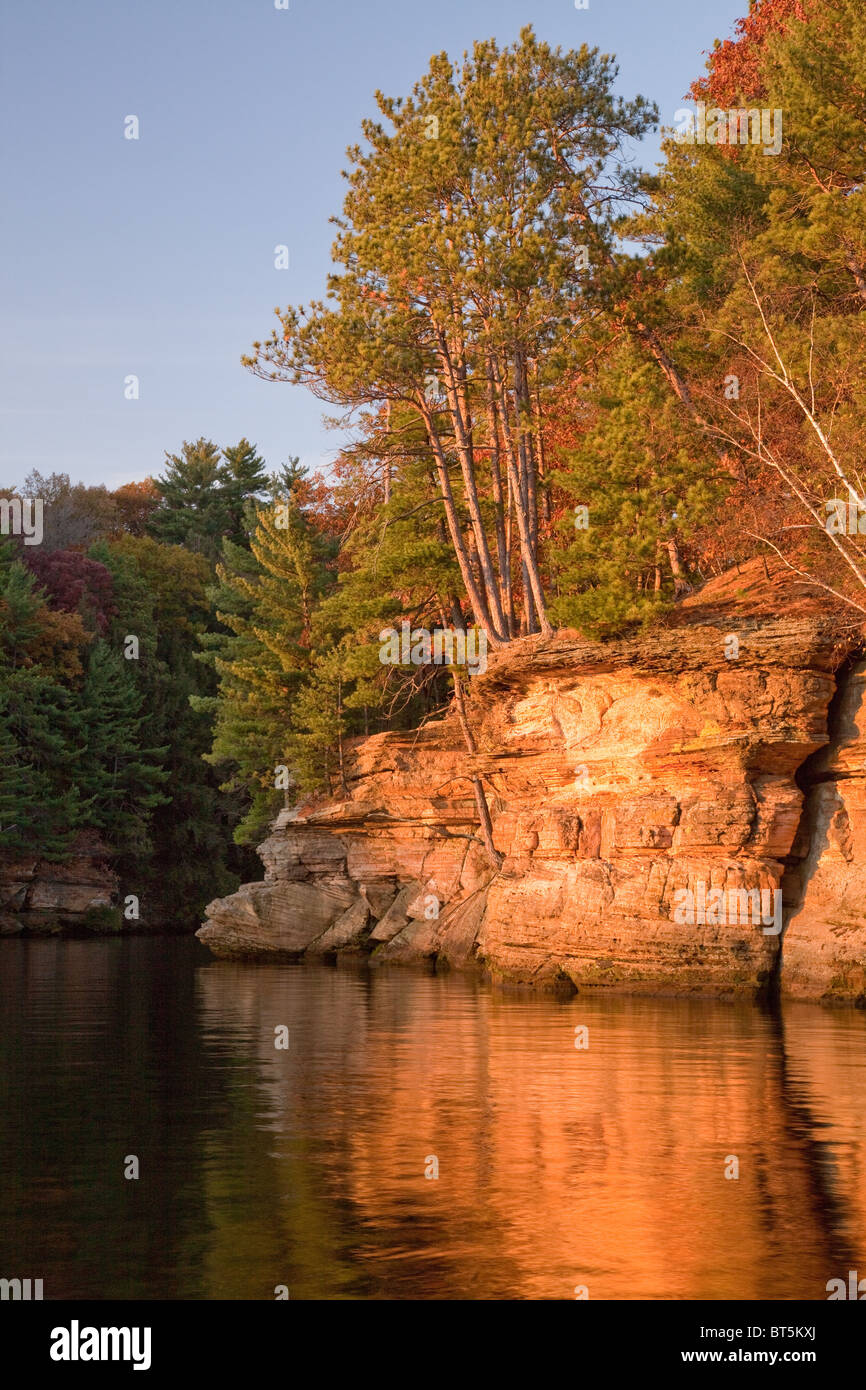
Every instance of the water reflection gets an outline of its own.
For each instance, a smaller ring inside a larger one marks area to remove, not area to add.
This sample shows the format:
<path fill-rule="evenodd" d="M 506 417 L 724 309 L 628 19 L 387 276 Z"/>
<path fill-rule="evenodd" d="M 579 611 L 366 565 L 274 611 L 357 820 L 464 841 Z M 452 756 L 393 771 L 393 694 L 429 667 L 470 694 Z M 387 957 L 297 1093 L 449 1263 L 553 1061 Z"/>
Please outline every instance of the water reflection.
<path fill-rule="evenodd" d="M 866 1017 L 797 1004 L 777 1013 L 730 1003 L 579 996 L 570 1001 L 500 995 L 455 977 L 213 962 L 194 940 L 0 943 L 0 1163 L 0 1274 L 44 1277 L 46 1297 L 270 1298 L 281 1283 L 297 1298 L 569 1298 L 584 1284 L 593 1298 L 825 1299 L 827 1280 L 866 1266 L 866 1122 L 863 1117 Z M 139 1182 L 123 1180 L 124 1158 L 134 1152 L 141 1162 Z M 275 1048 L 275 1028 L 289 1028 L 289 1050 Z M 589 1048 L 574 1048 L 577 1026 L 588 1027 Z M 424 1178 L 435 1155 L 439 1178 Z M 725 1179 L 735 1157 L 740 1178 Z"/>

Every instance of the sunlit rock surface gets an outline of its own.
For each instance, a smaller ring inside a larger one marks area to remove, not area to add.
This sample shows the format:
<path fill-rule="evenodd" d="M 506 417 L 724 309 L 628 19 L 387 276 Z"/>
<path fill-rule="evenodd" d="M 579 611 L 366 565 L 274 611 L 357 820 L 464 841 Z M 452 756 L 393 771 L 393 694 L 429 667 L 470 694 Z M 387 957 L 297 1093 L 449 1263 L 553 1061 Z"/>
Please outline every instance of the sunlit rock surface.
<path fill-rule="evenodd" d="M 792 876 L 792 894 L 795 900 L 785 934 L 783 952 L 783 973 L 787 992 L 803 997 L 866 998 L 866 707 L 866 663 L 857 660 L 840 674 L 839 689 L 830 718 L 831 742 L 812 759 L 805 773 L 808 789 L 798 848 L 803 858 L 798 876 Z"/>
<path fill-rule="evenodd" d="M 210 904 L 200 936 L 218 956 L 369 954 L 370 965 L 425 962 L 483 971 L 500 981 L 546 988 L 758 994 L 780 983 L 802 997 L 856 999 L 866 992 L 861 840 L 866 834 L 863 668 L 851 660 L 861 634 L 840 616 L 752 564 L 708 585 L 680 606 L 666 627 L 629 640 L 598 645 L 568 634 L 517 641 L 472 680 L 468 711 L 480 752 L 469 757 L 456 720 L 448 716 L 417 731 L 376 735 L 359 743 L 350 756 L 348 800 L 303 804 L 281 814 L 260 850 L 266 879 Z M 783 934 L 771 920 L 726 910 L 689 923 L 678 910 L 687 889 L 696 900 L 713 889 L 779 892 L 785 905 Z M 479 834 L 469 773 L 484 779 L 502 869 L 490 863 Z"/>

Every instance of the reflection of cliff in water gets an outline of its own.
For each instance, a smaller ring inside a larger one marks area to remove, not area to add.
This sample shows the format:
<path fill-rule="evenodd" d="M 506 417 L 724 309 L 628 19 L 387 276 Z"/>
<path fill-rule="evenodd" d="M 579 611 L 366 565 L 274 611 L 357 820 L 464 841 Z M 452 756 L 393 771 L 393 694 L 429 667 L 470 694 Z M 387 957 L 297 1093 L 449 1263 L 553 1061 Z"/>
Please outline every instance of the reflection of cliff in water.
<path fill-rule="evenodd" d="M 847 1270 L 866 1263 L 866 1128 L 863 1111 L 864 1079 L 864 1034 L 866 1023 L 861 1010 L 819 1010 L 807 1004 L 790 1003 L 778 1015 L 780 1071 L 780 1091 L 789 1113 L 791 1141 L 806 1144 L 811 1151 L 810 1166 L 814 1183 L 816 1222 L 823 1218 L 828 1244 L 838 1266 L 827 1277 L 845 1276 Z"/>
<path fill-rule="evenodd" d="M 270 1102 L 271 1160 L 282 1192 L 281 1211 L 299 1214 L 299 1167 L 318 1215 L 328 1214 L 347 1293 L 364 1296 L 571 1297 L 579 1283 L 601 1298 L 826 1298 L 826 1280 L 866 1262 L 866 1208 L 862 1178 L 866 1129 L 855 1098 L 863 1083 L 863 1015 L 797 1006 L 781 1015 L 746 1005 L 594 997 L 562 1003 L 481 992 L 462 980 L 220 965 L 199 972 L 204 1018 L 256 1035 Z M 312 1247 L 303 1258 L 290 1220 L 283 1228 L 293 1296 L 327 1295 Z M 274 1027 L 283 1022 L 292 1030 L 289 1052 L 273 1049 Z M 589 1050 L 574 1049 L 574 1027 L 589 1026 Z M 439 1159 L 439 1180 L 423 1177 L 429 1155 Z M 729 1155 L 739 1158 L 739 1180 L 724 1178 Z"/>
<path fill-rule="evenodd" d="M 866 1016 L 789 1003 L 778 1013 L 743 1004 L 580 995 L 570 1000 L 497 994 L 459 977 L 213 962 L 193 940 L 129 941 L 0 941 L 0 1260 L 4 1277 L 43 1278 L 47 1298 L 271 1298 L 280 1283 L 296 1298 L 572 1297 L 580 1284 L 595 1298 L 826 1298 L 826 1281 L 866 1267 L 866 1124 L 861 1103 L 866 1077 Z M 140 1157 L 140 1180 L 122 1179 L 127 1154 Z M 289 1027 L 289 1051 L 276 1050 L 274 1029 Z M 576 1026 L 589 1029 L 589 1049 L 574 1048 Z M 740 1161 L 738 1181 L 723 1176 L 730 1154 Z M 439 1180 L 423 1176 L 431 1154 L 439 1160 Z"/>

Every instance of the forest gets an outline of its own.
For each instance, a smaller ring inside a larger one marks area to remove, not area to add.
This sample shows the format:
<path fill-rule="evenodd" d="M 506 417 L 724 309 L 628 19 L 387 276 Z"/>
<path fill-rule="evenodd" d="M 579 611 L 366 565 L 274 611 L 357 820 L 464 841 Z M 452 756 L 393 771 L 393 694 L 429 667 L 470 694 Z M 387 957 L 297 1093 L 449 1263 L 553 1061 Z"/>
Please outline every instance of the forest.
<path fill-rule="evenodd" d="M 309 795 L 346 796 L 346 748 L 381 729 L 411 728 L 454 705 L 471 751 L 471 671 L 429 660 L 383 660 L 385 632 L 481 634 L 490 653 L 570 629 L 600 641 L 664 623 L 675 602 L 711 577 L 756 557 L 787 570 L 857 624 L 866 612 L 866 193 L 866 13 L 860 0 L 761 0 L 715 48 L 685 99 L 701 112 L 700 126 L 667 119 L 643 95 L 618 96 L 616 60 L 593 49 L 551 49 L 527 27 L 510 47 L 482 40 L 459 61 L 437 53 L 407 97 L 376 96 L 379 114 L 349 151 L 325 298 L 277 310 L 275 327 L 241 359 L 264 382 L 302 384 L 324 402 L 345 442 L 329 470 L 313 474 L 296 458 L 264 461 L 253 442 L 184 441 L 149 478 L 113 490 L 76 484 L 62 471 L 7 482 L 1 496 L 43 499 L 42 543 L 0 535 L 0 855 L 64 862 L 82 831 L 98 833 L 123 879 L 149 895 L 161 918 L 196 926 L 204 903 L 251 875 L 254 848 L 279 809 Z M 662 127 L 662 162 L 653 172 L 640 167 L 640 140 Z M 484 788 L 474 789 L 483 826 Z"/>

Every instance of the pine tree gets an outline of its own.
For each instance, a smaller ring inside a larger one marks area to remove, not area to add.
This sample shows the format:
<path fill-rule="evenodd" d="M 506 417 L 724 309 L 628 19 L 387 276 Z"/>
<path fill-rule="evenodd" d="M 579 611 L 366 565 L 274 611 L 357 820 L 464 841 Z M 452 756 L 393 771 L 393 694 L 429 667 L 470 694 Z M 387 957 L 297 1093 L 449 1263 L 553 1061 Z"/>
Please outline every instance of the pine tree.
<path fill-rule="evenodd" d="M 12 730 L 10 717 L 0 692 L 0 798 L 0 854 L 25 854 L 34 850 L 34 832 L 39 805 L 34 768 L 26 760 L 26 756 Z"/>
<path fill-rule="evenodd" d="M 285 787 L 278 786 L 278 767 L 288 767 L 289 719 L 291 704 L 312 664 L 310 645 L 313 610 L 326 582 L 326 555 L 291 495 L 256 511 L 249 552 L 226 540 L 214 595 L 218 619 L 229 631 L 202 638 L 203 656 L 219 674 L 219 695 L 215 701 L 194 697 L 192 707 L 215 714 L 214 743 L 207 760 L 227 773 L 222 787 L 231 791 L 244 789 L 250 805 L 234 836 L 239 843 L 254 843 L 284 800 Z"/>
<path fill-rule="evenodd" d="M 92 551 L 112 572 L 118 613 L 107 638 L 114 652 L 123 652 L 127 633 L 137 636 L 139 659 L 124 663 L 141 696 L 142 723 L 138 739 L 145 748 L 167 748 L 161 763 L 170 775 L 163 788 L 168 800 L 151 812 L 147 829 L 152 848 L 147 855 L 139 851 L 126 863 L 150 919 L 197 924 L 205 905 L 215 894 L 231 893 L 241 876 L 250 877 L 255 865 L 242 862 L 231 841 L 231 824 L 242 812 L 219 790 L 217 774 L 202 760 L 212 743 L 211 715 L 191 707 L 190 698 L 211 696 L 216 687 L 214 673 L 196 660 L 197 640 L 213 621 L 206 591 L 210 575 L 204 558 L 179 546 L 163 545 L 148 537 L 128 536 Z"/>
<path fill-rule="evenodd" d="M 0 558 L 0 663 L 12 670 L 29 663 L 29 653 L 41 630 L 41 613 L 45 606 L 35 578 L 25 566 L 13 559 L 13 553 L 10 547 L 4 549 Z"/>
<path fill-rule="evenodd" d="M 624 338 L 601 364 L 591 390 L 585 389 L 580 418 L 571 431 L 575 441 L 554 477 L 568 501 L 559 524 L 559 544 L 554 551 L 560 595 L 550 607 L 556 621 L 600 638 L 620 634 L 628 625 L 657 619 L 685 585 L 680 549 L 697 528 L 713 516 L 721 494 L 721 483 L 715 482 L 711 456 L 699 432 L 689 426 L 653 362 L 633 340 Z"/>
<path fill-rule="evenodd" d="M 141 699 L 123 656 L 100 638 L 92 646 L 82 696 L 86 746 L 80 761 L 79 786 L 90 807 L 90 824 L 104 831 L 113 848 L 121 855 L 147 856 L 152 847 L 148 826 L 154 809 L 169 800 L 162 790 L 169 772 L 160 765 L 167 748 L 144 748 L 140 736 L 143 720 Z"/>
<path fill-rule="evenodd" d="M 161 505 L 151 516 L 149 530 L 159 541 L 180 544 L 214 562 L 218 556 L 222 538 L 230 530 L 231 518 L 224 482 L 225 472 L 219 449 L 213 442 L 201 437 L 195 442 L 185 441 L 180 454 L 166 454 L 167 466 L 164 474 L 155 480 L 162 499 Z"/>
<path fill-rule="evenodd" d="M 353 409 L 384 406 L 413 413 L 424 437 L 427 465 L 439 492 L 448 541 L 459 569 L 462 593 L 492 646 L 500 645 L 521 631 L 549 631 L 542 577 L 541 525 L 546 487 L 537 425 L 540 397 L 554 386 L 557 351 L 585 320 L 582 302 L 588 268 L 608 250 L 612 234 L 610 206 L 631 198 L 636 180 L 618 157 L 624 138 L 641 135 L 654 122 L 654 109 L 640 98 L 626 103 L 611 95 L 615 71 L 610 59 L 588 49 L 564 53 L 541 42 L 526 27 L 516 45 L 500 50 L 494 41 L 477 43 L 460 68 L 439 54 L 406 100 L 376 97 L 383 120 L 363 124 L 367 145 L 350 149 L 349 186 L 333 254 L 337 269 L 329 278 L 329 303 L 283 313 L 280 327 L 244 361 L 263 378 L 304 382 L 325 399 Z M 602 174 L 608 191 L 599 197 Z"/>
<path fill-rule="evenodd" d="M 51 860 L 61 860 L 67 855 L 76 831 L 89 822 L 90 807 L 78 784 L 83 734 L 82 719 L 69 693 L 35 669 L 0 671 L 0 738 L 8 780 L 4 776 L 4 794 L 12 799 L 11 822 L 16 828 L 0 844 L 3 852 L 17 850 Z"/>
<path fill-rule="evenodd" d="M 243 437 L 236 446 L 223 449 L 224 466 L 222 474 L 225 503 L 228 516 L 227 537 L 237 544 L 248 544 L 247 520 L 247 502 L 260 498 L 267 492 L 269 479 L 265 469 L 264 461 L 258 454 L 254 445 Z"/>

